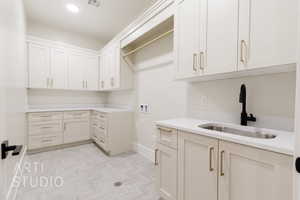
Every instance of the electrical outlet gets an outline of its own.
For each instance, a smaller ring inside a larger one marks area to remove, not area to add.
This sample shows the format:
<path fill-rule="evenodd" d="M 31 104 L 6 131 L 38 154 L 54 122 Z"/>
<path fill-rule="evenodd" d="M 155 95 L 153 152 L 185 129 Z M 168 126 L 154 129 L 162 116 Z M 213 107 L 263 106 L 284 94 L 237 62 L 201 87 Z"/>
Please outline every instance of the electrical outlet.
<path fill-rule="evenodd" d="M 140 104 L 139 107 L 139 112 L 144 113 L 149 113 L 150 112 L 150 108 L 149 104 Z"/>

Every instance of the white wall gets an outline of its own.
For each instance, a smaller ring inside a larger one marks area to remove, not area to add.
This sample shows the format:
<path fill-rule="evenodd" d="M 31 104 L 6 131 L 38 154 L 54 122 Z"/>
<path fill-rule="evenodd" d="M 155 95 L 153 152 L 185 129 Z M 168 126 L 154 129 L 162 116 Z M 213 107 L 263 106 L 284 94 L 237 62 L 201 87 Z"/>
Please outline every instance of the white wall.
<path fill-rule="evenodd" d="M 27 34 L 33 36 L 39 37 L 45 39 L 57 41 L 62 42 L 73 45 L 78 46 L 82 48 L 87 48 L 95 50 L 99 50 L 106 44 L 97 39 L 77 33 L 71 32 L 64 30 L 45 24 L 44 24 L 30 20 L 27 23 Z"/>
<path fill-rule="evenodd" d="M 23 5 L 23 1 L 17 0 L 1 0 L 0 3 L 0 77 L 0 143 L 4 140 L 8 139 L 10 144 L 24 144 L 25 138 L 25 113 L 26 100 L 25 77 L 26 64 L 25 55 L 25 35 L 26 31 L 25 20 Z M 21 156 L 14 157 L 10 156 L 5 160 L 0 160 L 0 199 L 4 200 L 13 176 L 15 167 Z"/>
<path fill-rule="evenodd" d="M 136 111 L 136 137 L 137 143 L 148 148 L 152 148 L 155 143 L 155 130 L 154 121 L 180 117 L 189 117 L 239 123 L 239 118 L 241 110 L 241 106 L 238 102 L 240 83 L 246 83 L 248 88 L 248 111 L 256 115 L 258 122 L 252 125 L 264 127 L 287 130 L 293 130 L 295 85 L 295 77 L 294 73 L 287 73 L 226 80 L 193 83 L 189 83 L 182 81 L 173 81 L 173 71 L 174 65 L 172 61 L 172 36 L 159 41 L 138 53 L 133 58 L 136 70 L 135 76 L 135 88 L 133 91 L 113 92 L 108 95 L 108 104 L 130 105 L 137 110 L 139 104 L 143 103 L 150 104 L 150 114 L 142 114 Z"/>
<path fill-rule="evenodd" d="M 29 89 L 28 92 L 28 105 L 31 106 L 56 106 L 65 105 L 69 106 L 82 105 L 101 104 L 105 104 L 107 100 L 107 94 L 105 93 L 96 92 L 84 91 L 78 91 L 56 90 L 45 90 Z"/>

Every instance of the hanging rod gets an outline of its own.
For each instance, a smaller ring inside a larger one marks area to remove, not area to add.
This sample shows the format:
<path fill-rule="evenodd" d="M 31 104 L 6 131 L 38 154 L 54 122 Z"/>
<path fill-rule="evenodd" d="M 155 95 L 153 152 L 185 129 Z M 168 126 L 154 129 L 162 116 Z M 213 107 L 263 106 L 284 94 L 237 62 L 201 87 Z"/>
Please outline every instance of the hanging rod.
<path fill-rule="evenodd" d="M 173 29 L 171 30 L 170 30 L 162 34 L 155 38 L 150 41 L 149 41 L 142 45 L 127 53 L 123 55 L 123 57 L 127 57 L 132 54 L 148 46 L 158 40 L 164 37 L 165 37 L 170 34 L 174 32 L 174 29 Z"/>

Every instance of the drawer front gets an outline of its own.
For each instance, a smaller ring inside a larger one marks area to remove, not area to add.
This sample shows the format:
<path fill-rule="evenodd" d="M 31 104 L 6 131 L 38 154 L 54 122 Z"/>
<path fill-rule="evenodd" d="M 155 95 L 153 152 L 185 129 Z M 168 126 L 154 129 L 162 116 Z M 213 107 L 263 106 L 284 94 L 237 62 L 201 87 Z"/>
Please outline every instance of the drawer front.
<path fill-rule="evenodd" d="M 42 136 L 29 136 L 28 141 L 29 150 L 30 149 L 35 149 L 48 147 L 62 144 L 63 143 L 63 139 L 62 134 L 52 134 L 54 135 Z"/>
<path fill-rule="evenodd" d="M 88 111 L 71 111 L 69 112 L 64 112 L 64 119 L 89 119 L 90 115 L 90 112 Z"/>
<path fill-rule="evenodd" d="M 109 118 L 108 117 L 106 113 L 96 112 L 98 111 L 93 111 L 92 114 L 92 119 L 96 119 L 100 120 L 105 121 Z"/>
<path fill-rule="evenodd" d="M 28 131 L 29 135 L 48 135 L 54 133 L 62 133 L 62 122 L 60 121 L 51 121 L 53 122 L 34 123 L 30 123 L 28 128 L 29 132 Z"/>
<path fill-rule="evenodd" d="M 178 130 L 174 129 L 162 127 L 159 126 L 158 129 L 159 132 L 158 137 L 158 143 L 160 143 L 167 146 L 177 149 L 178 136 L 177 131 Z"/>
<path fill-rule="evenodd" d="M 93 138 L 96 143 L 103 149 L 107 151 L 107 147 L 106 140 L 101 138 L 97 138 L 96 136 Z"/>
<path fill-rule="evenodd" d="M 92 124 L 91 122 L 92 127 L 99 128 L 97 129 L 107 130 L 107 126 L 106 121 L 98 120 L 94 120 L 96 119 L 92 120 Z"/>
<path fill-rule="evenodd" d="M 29 122 L 40 122 L 47 121 L 58 120 L 62 120 L 63 118 L 63 113 L 61 112 L 43 112 L 39 113 L 32 113 L 28 114 L 28 118 Z"/>

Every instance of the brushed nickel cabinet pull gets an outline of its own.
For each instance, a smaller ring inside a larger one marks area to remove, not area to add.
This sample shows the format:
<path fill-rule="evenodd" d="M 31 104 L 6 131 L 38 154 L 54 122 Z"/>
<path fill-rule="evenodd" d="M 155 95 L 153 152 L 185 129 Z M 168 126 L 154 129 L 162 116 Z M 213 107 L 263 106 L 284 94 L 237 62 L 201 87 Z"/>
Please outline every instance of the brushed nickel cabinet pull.
<path fill-rule="evenodd" d="M 197 55 L 195 52 L 193 55 L 193 71 L 196 72 L 197 72 Z"/>
<path fill-rule="evenodd" d="M 54 84 L 54 80 L 55 79 L 51 78 L 51 88 L 53 88 Z"/>
<path fill-rule="evenodd" d="M 157 154 L 159 150 L 157 149 L 155 149 L 155 166 L 159 165 L 158 164 L 157 158 Z"/>
<path fill-rule="evenodd" d="M 213 164 L 212 162 L 213 158 L 214 147 L 210 147 L 209 150 L 209 170 L 210 172 L 214 171 Z"/>
<path fill-rule="evenodd" d="M 204 70 L 204 52 L 200 52 L 199 57 L 199 66 L 200 70 Z"/>
<path fill-rule="evenodd" d="M 247 44 L 245 40 L 241 40 L 240 49 L 240 59 L 241 63 L 246 64 L 247 64 L 247 53 L 248 55 L 247 49 L 247 47 L 248 49 Z"/>
<path fill-rule="evenodd" d="M 224 157 L 225 151 L 223 151 L 225 150 L 221 151 L 220 156 L 220 176 L 224 176 L 225 175 L 224 170 Z"/>
<path fill-rule="evenodd" d="M 172 132 L 172 129 L 168 129 L 160 127 L 158 128 L 160 131 L 169 132 L 169 133 Z"/>
<path fill-rule="evenodd" d="M 82 88 L 85 88 L 85 84 L 83 79 L 82 84 Z"/>

